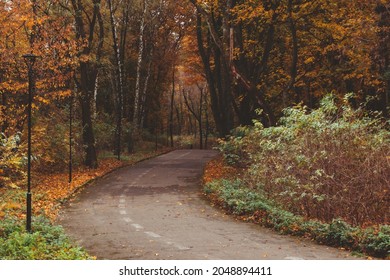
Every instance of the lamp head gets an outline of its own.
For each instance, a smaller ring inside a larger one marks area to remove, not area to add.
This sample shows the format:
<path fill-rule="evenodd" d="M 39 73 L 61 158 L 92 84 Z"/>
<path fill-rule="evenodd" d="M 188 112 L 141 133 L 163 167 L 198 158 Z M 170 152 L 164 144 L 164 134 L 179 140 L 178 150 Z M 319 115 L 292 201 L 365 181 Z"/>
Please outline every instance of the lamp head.
<path fill-rule="evenodd" d="M 31 54 L 26 54 L 22 56 L 24 59 L 26 64 L 29 69 L 32 69 L 33 65 L 34 65 L 37 58 L 37 56 L 33 54 L 29 53 Z"/>

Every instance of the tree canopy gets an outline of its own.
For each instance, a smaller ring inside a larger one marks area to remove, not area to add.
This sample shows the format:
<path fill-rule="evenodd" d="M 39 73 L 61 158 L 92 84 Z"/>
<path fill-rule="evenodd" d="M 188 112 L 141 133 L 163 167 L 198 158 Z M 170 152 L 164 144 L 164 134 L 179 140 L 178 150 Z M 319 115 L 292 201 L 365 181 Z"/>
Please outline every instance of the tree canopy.
<path fill-rule="evenodd" d="M 358 1 L 312 0 L 231 0 L 227 1 L 205 0 L 174 1 L 162 0 L 49 0 L 2 0 L 0 10 L 0 123 L 4 139 L 20 133 L 24 142 L 27 101 L 27 71 L 21 55 L 31 53 L 39 56 L 35 69 L 36 88 L 34 92 L 35 141 L 51 133 L 58 143 L 52 146 L 53 151 L 66 150 L 66 137 L 67 110 L 74 105 L 77 132 L 74 136 L 78 148 L 84 155 L 84 163 L 91 168 L 98 165 L 97 153 L 107 148 L 119 155 L 122 150 L 134 151 L 134 146 L 148 135 L 164 135 L 195 134 L 204 142 L 209 133 L 224 138 L 235 126 L 252 124 L 252 119 L 259 119 L 266 127 L 277 124 L 283 109 L 292 105 L 302 103 L 311 108 L 318 108 L 319 100 L 327 93 L 332 92 L 339 96 L 352 91 L 355 97 L 351 100 L 356 106 L 368 99 L 368 108 L 382 112 L 384 117 L 388 117 L 390 86 L 389 52 L 390 48 L 390 7 L 388 1 L 380 0 Z M 50 142 L 47 138 L 41 146 L 42 150 Z M 52 127 L 63 124 L 62 129 Z"/>

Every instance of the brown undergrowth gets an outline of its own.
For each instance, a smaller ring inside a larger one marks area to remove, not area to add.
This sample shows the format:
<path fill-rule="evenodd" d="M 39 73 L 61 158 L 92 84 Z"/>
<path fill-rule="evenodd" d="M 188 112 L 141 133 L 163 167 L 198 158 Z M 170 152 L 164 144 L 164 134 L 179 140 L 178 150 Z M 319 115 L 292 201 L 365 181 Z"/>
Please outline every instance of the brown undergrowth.
<path fill-rule="evenodd" d="M 264 128 L 260 122 L 254 120 L 254 127 L 238 127 L 228 139 L 221 140 L 218 147 L 223 157 L 211 165 L 211 171 L 206 171 L 206 177 L 204 191 L 214 203 L 243 219 L 250 220 L 275 229 L 280 232 L 309 237 L 325 244 L 353 249 L 376 256 L 387 258 L 390 252 L 390 227 L 389 223 L 390 195 L 389 191 L 390 175 L 390 136 L 387 122 L 380 118 L 372 117 L 362 109 L 356 110 L 349 107 L 346 99 L 343 107 L 336 106 L 333 97 L 330 96 L 323 100 L 320 109 L 309 111 L 304 105 L 286 109 L 279 126 Z M 236 167 L 241 169 L 239 174 L 232 172 Z M 217 175 L 212 179 L 213 174 Z"/>

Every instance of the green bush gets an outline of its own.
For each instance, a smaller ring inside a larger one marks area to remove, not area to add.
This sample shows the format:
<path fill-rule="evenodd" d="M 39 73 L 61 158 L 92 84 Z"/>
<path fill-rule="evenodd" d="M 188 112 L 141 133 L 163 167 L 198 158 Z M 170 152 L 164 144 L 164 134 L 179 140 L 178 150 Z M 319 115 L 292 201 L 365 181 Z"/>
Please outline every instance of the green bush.
<path fill-rule="evenodd" d="M 388 187 L 390 183 L 390 140 L 389 123 L 380 118 L 376 113 L 367 112 L 363 108 L 353 109 L 347 103 L 351 95 L 347 95 L 343 100 L 337 100 L 331 95 L 327 95 L 321 102 L 321 107 L 312 111 L 301 105 L 285 109 L 279 126 L 266 128 L 258 121 L 254 121 L 254 125 L 249 127 L 240 127 L 226 140 L 221 140 L 218 147 L 228 164 L 245 168 L 241 179 L 233 182 L 217 181 L 205 186 L 205 192 L 220 199 L 219 203 L 235 214 L 253 216 L 256 221 L 284 233 L 304 235 L 326 244 L 354 249 L 381 257 L 389 257 L 389 209 L 390 193 Z"/>
<path fill-rule="evenodd" d="M 325 243 L 330 245 L 337 246 L 352 248 L 355 247 L 353 246 L 355 241 L 354 234 L 357 230 L 356 228 L 353 228 L 341 219 L 337 219 L 335 220 L 334 220 L 328 225 L 326 239 Z"/>
<path fill-rule="evenodd" d="M 245 216 L 245 220 L 249 220 L 274 229 L 283 234 L 289 234 L 308 237 L 322 244 L 350 249 L 377 257 L 382 258 L 390 258 L 390 226 L 371 227 L 363 229 L 357 227 L 353 227 L 341 219 L 336 219 L 328 223 L 321 222 L 317 220 L 308 220 L 301 216 L 297 215 L 285 210 L 279 205 L 269 200 L 243 185 L 241 180 L 230 181 L 223 179 L 207 183 L 204 187 L 205 194 L 215 199 L 220 206 L 234 214 L 240 216 Z"/>
<path fill-rule="evenodd" d="M 64 233 L 63 229 L 59 226 L 54 226 L 46 219 L 42 217 L 38 217 L 33 220 L 32 227 L 33 233 L 26 232 L 22 224 L 17 220 L 5 220 L 0 222 L 0 259 L 7 260 L 57 260 L 90 259 L 91 257 L 79 247 L 72 245 L 69 239 Z"/>
<path fill-rule="evenodd" d="M 378 228 L 380 229 L 369 228 L 365 230 L 362 234 L 362 249 L 366 252 L 373 255 L 378 257 L 385 258 L 390 256 L 390 225 L 383 225 Z"/>
<path fill-rule="evenodd" d="M 237 134 L 226 141 L 221 141 L 219 147 L 229 164 L 245 163 L 247 167 L 245 179 L 249 186 L 261 184 L 264 190 L 264 195 L 278 203 L 285 206 L 287 210 L 300 215 L 330 222 L 339 217 L 353 225 L 386 224 L 389 220 L 389 207 L 390 193 L 388 189 L 390 182 L 390 133 L 381 119 L 369 117 L 362 109 L 354 110 L 348 106 L 347 98 L 341 107 L 336 106 L 334 97 L 328 96 L 322 100 L 320 109 L 309 111 L 304 105 L 286 109 L 279 127 L 264 128 L 257 120 L 252 127 L 239 128 Z"/>
<path fill-rule="evenodd" d="M 243 166 L 246 164 L 247 156 L 246 150 L 245 141 L 243 141 L 244 137 L 251 131 L 249 127 L 243 127 L 241 126 L 234 129 L 230 135 L 227 140 L 221 139 L 218 140 L 218 145 L 217 147 L 222 153 L 226 162 L 227 163 L 234 166 L 236 165 Z"/>

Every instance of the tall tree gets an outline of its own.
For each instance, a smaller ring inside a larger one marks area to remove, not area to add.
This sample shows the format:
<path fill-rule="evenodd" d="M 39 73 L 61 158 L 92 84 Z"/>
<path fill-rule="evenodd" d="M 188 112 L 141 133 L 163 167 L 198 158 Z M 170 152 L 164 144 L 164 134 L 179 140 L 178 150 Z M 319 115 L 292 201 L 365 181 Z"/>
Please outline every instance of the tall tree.
<path fill-rule="evenodd" d="M 380 99 L 383 106 L 381 109 L 384 113 L 387 118 L 390 112 L 390 55 L 390 3 L 383 2 L 377 1 L 376 12 L 379 18 L 378 21 L 379 32 L 378 33 L 379 42 L 377 52 L 377 59 L 379 66 L 379 70 L 381 77 L 381 79 L 384 83 L 384 87 L 382 91 L 382 95 Z"/>
<path fill-rule="evenodd" d="M 96 88 L 98 73 L 98 69 L 102 54 L 104 34 L 104 24 L 101 12 L 101 0 L 93 0 L 93 7 L 89 10 L 82 0 L 71 0 L 75 22 L 76 38 L 80 45 L 79 58 L 78 77 L 75 77 L 80 92 L 79 97 L 82 113 L 82 123 L 83 129 L 82 133 L 85 150 L 85 165 L 94 169 L 98 166 L 97 155 L 95 145 L 95 138 L 93 128 L 92 113 L 92 102 L 94 102 L 94 95 Z M 95 38 L 97 28 L 97 39 Z"/>
<path fill-rule="evenodd" d="M 203 122 L 203 117 L 205 110 L 204 106 L 206 97 L 205 94 L 207 89 L 203 86 L 198 84 L 196 86 L 198 90 L 198 94 L 199 98 L 196 102 L 192 96 L 193 92 L 189 90 L 190 91 L 183 90 L 183 95 L 186 107 L 187 107 L 190 112 L 196 120 L 198 124 L 199 134 L 199 148 L 203 150 L 203 135 L 207 134 L 208 133 L 204 133 Z"/>
<path fill-rule="evenodd" d="M 133 130 L 138 133 L 139 125 L 139 118 L 140 114 L 139 110 L 140 106 L 141 79 L 141 68 L 143 63 L 145 46 L 144 45 L 144 39 L 146 24 L 146 19 L 149 8 L 149 0 L 143 0 L 143 4 L 142 13 L 140 20 L 139 32 L 138 49 L 137 69 L 136 72 L 136 81 L 134 98 L 133 117 L 132 116 L 133 122 Z"/>
<path fill-rule="evenodd" d="M 125 53 L 125 49 L 129 20 L 130 0 L 125 1 L 122 5 L 122 11 L 121 15 L 122 19 L 118 20 L 115 13 L 116 7 L 114 9 L 113 0 L 107 0 L 108 5 L 109 9 L 111 29 L 114 66 L 114 88 L 116 99 L 117 116 L 116 133 L 116 152 L 118 156 L 118 159 L 120 159 L 121 147 L 122 129 L 123 107 L 123 99 L 125 84 L 124 73 Z M 118 26 L 120 22 L 121 26 Z"/>
<path fill-rule="evenodd" d="M 265 125 L 274 125 L 283 108 L 301 101 L 314 107 L 316 101 L 327 92 L 334 91 L 340 94 L 347 92 L 355 92 L 357 100 L 362 100 L 374 88 L 380 91 L 381 86 L 378 74 L 371 68 L 371 54 L 376 43 L 375 36 L 376 24 L 373 6 L 378 2 L 383 9 L 383 1 L 333 1 L 325 0 L 311 1 L 307 0 L 299 1 L 286 0 L 278 1 L 241 1 L 190 0 L 197 10 L 198 44 L 210 90 L 213 112 L 220 134 L 227 134 L 221 127 L 222 119 L 220 115 L 221 100 L 227 100 L 234 109 L 234 118 L 241 124 L 251 124 L 251 120 L 256 117 L 257 108 L 262 110 L 261 119 Z M 380 13 L 382 25 L 386 20 L 386 13 Z M 224 91 L 224 82 L 231 88 Z"/>
<path fill-rule="evenodd" d="M 197 39 L 199 52 L 203 62 L 205 74 L 208 83 L 211 99 L 211 105 L 214 118 L 219 135 L 224 136 L 228 134 L 233 127 L 232 90 L 232 82 L 227 57 L 226 50 L 222 45 L 219 35 L 216 31 L 217 29 L 221 29 L 221 17 L 217 18 L 213 13 L 209 14 L 200 6 L 193 1 L 197 8 Z M 207 24 L 207 29 L 205 29 L 205 24 Z M 219 24 L 219 26 L 215 26 L 214 24 Z M 226 30 L 226 26 L 222 30 Z"/>

